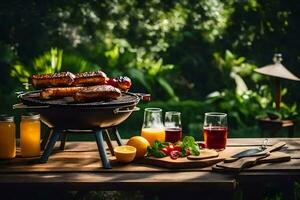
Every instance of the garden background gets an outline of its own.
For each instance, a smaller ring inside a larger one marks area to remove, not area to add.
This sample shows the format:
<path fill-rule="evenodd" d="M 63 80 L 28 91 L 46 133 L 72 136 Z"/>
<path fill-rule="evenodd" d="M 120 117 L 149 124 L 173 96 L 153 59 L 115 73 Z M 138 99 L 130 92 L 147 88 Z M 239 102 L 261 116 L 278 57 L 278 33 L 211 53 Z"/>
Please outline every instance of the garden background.
<path fill-rule="evenodd" d="M 66 1 L 19 1 L 0 2 L 0 112 L 14 114 L 18 120 L 21 111 L 12 111 L 12 105 L 18 102 L 15 92 L 27 90 L 22 83 L 27 82 L 29 75 L 36 73 L 49 73 L 68 70 L 75 73 L 84 71 L 103 70 L 109 76 L 128 75 L 133 81 L 132 92 L 143 92 L 152 94 L 152 102 L 145 104 L 140 104 L 140 108 L 149 107 L 161 107 L 164 111 L 177 110 L 182 112 L 184 134 L 193 135 L 202 140 L 201 129 L 204 113 L 208 111 L 221 111 L 229 114 L 230 137 L 260 137 L 257 118 L 264 117 L 268 113 L 276 114 L 283 119 L 294 119 L 299 121 L 300 108 L 296 106 L 300 101 L 299 82 L 283 81 L 283 102 L 279 113 L 274 109 L 273 94 L 273 79 L 256 73 L 254 69 L 271 63 L 274 53 L 281 52 L 283 56 L 283 64 L 298 77 L 300 77 L 300 20 L 300 5 L 296 0 L 292 0 L 288 3 L 282 0 L 267 0 L 263 1 L 253 0 L 182 0 L 172 1 L 152 0 L 146 1 L 140 0 Z M 126 137 L 139 134 L 143 119 L 143 111 L 133 113 L 121 126 L 122 134 Z M 284 131 L 278 136 L 287 136 Z M 296 126 L 296 135 L 300 128 Z"/>

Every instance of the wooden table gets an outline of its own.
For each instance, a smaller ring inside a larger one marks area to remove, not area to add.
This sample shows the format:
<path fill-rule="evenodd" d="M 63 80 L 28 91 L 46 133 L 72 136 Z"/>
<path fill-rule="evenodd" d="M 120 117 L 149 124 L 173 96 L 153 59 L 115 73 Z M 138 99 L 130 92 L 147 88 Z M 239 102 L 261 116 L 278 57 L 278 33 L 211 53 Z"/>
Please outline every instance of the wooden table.
<path fill-rule="evenodd" d="M 217 191 L 223 192 L 223 198 L 231 198 L 230 194 L 241 188 L 246 192 L 250 189 L 254 189 L 258 195 L 258 188 L 267 181 L 279 181 L 284 184 L 284 191 L 287 193 L 291 192 L 291 183 L 300 179 L 300 138 L 274 138 L 269 140 L 270 145 L 280 141 L 286 141 L 289 147 L 284 150 L 291 155 L 292 160 L 286 163 L 264 164 L 246 169 L 238 174 L 229 174 L 212 172 L 210 167 L 190 169 L 172 170 L 156 167 L 137 164 L 122 165 L 115 163 L 112 169 L 109 170 L 101 168 L 101 164 L 95 142 L 68 142 L 64 152 L 59 151 L 58 145 L 57 149 L 46 164 L 32 164 L 32 159 L 17 158 L 12 161 L 0 161 L 0 190 L 3 191 L 11 189 L 15 191 L 19 188 L 26 189 L 46 189 L 85 190 L 123 190 L 164 191 L 184 191 L 184 190 L 197 192 L 204 191 L 212 191 L 211 195 L 222 194 Z M 236 152 L 254 146 L 259 146 L 262 142 L 261 138 L 253 139 L 229 139 L 227 150 L 231 152 Z"/>

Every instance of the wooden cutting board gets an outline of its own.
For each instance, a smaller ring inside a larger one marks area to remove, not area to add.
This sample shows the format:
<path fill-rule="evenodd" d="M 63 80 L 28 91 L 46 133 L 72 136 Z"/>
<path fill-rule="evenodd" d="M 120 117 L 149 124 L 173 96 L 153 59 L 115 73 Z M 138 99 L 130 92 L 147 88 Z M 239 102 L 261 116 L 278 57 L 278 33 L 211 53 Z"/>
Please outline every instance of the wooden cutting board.
<path fill-rule="evenodd" d="M 172 159 L 168 156 L 163 158 L 147 157 L 139 162 L 150 165 L 152 165 L 171 169 L 188 168 L 205 167 L 210 166 L 224 160 L 224 157 L 220 157 L 218 152 L 217 152 L 213 150 L 209 150 L 203 149 L 205 150 L 200 150 L 200 156 L 197 156 L 197 158 L 194 157 L 190 159 L 186 158 L 188 157 L 180 158 L 175 159 L 177 160 Z"/>
<path fill-rule="evenodd" d="M 222 162 L 217 164 L 213 166 L 213 170 L 216 171 L 227 171 L 236 172 L 240 171 L 245 168 L 254 166 L 255 165 L 263 163 L 270 163 L 283 162 L 290 161 L 291 157 L 291 156 L 285 153 L 281 152 L 272 152 L 271 154 L 267 156 L 249 157 L 242 158 L 234 162 L 230 163 L 226 163 Z"/>

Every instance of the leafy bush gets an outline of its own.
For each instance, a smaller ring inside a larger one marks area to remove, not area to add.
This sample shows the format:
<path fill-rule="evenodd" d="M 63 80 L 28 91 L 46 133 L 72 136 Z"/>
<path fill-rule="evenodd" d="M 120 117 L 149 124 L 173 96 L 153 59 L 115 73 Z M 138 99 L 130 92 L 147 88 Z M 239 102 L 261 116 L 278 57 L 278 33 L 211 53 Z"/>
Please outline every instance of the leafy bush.
<path fill-rule="evenodd" d="M 282 83 L 289 89 L 279 114 L 273 107 L 270 79 L 252 72 L 257 67 L 269 63 L 275 51 L 283 51 L 286 64 L 295 73 L 299 75 L 297 67 L 300 63 L 298 47 L 300 42 L 297 38 L 300 32 L 298 7 L 283 1 L 234 0 L 224 1 L 217 0 L 139 1 L 135 0 L 125 1 L 65 1 L 49 2 L 25 1 L 2 2 L 0 9 L 2 24 L 0 34 L 0 70 L 2 78 L 0 80 L 0 110 L 6 112 L 11 106 L 11 102 L 16 102 L 14 91 L 24 89 L 20 82 L 26 82 L 31 73 L 45 73 L 66 70 L 77 72 L 103 69 L 109 76 L 128 75 L 133 79 L 133 92 L 150 92 L 154 100 L 173 101 L 174 109 L 186 109 L 193 108 L 197 111 L 221 111 L 230 113 L 232 127 L 241 127 L 252 126 L 256 116 L 277 115 L 282 118 L 294 118 L 298 109 L 296 105 L 300 100 L 297 83 Z M 195 117 L 190 109 L 184 116 L 193 116 L 185 129 L 195 134 L 199 123 L 195 119 L 202 121 L 201 115 Z M 197 107 L 183 102 L 190 99 L 202 102 Z M 187 108 L 180 107 L 182 102 Z M 266 113 L 260 112 L 266 109 Z"/>

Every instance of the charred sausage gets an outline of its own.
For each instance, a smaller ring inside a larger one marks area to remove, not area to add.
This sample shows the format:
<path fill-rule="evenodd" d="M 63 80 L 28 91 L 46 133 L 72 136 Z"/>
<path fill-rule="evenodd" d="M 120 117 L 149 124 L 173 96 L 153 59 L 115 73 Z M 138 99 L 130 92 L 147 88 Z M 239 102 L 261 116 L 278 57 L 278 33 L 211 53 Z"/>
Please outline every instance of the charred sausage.
<path fill-rule="evenodd" d="M 75 75 L 75 79 L 73 83 L 73 86 L 80 86 L 97 85 L 102 85 L 106 83 L 107 78 L 106 74 L 102 71 L 98 71 L 94 72 L 87 72 L 79 73 Z"/>
<path fill-rule="evenodd" d="M 58 87 L 56 88 L 47 88 L 41 91 L 40 94 L 40 98 L 43 99 L 53 99 L 65 97 L 71 96 L 75 95 L 75 93 L 80 91 L 81 90 L 85 88 L 83 87 Z"/>
<path fill-rule="evenodd" d="M 82 90 L 78 91 L 74 96 L 74 100 L 77 102 L 87 102 L 104 100 L 115 99 L 119 98 L 121 95 L 121 91 L 117 88 L 114 87 L 110 85 L 99 85 L 97 86 L 93 86 L 87 87 Z"/>
<path fill-rule="evenodd" d="M 36 88 L 54 87 L 69 86 L 74 82 L 75 76 L 75 75 L 70 72 L 59 72 L 61 73 L 47 74 L 40 74 L 32 75 L 30 79 L 30 81 L 33 87 Z"/>

